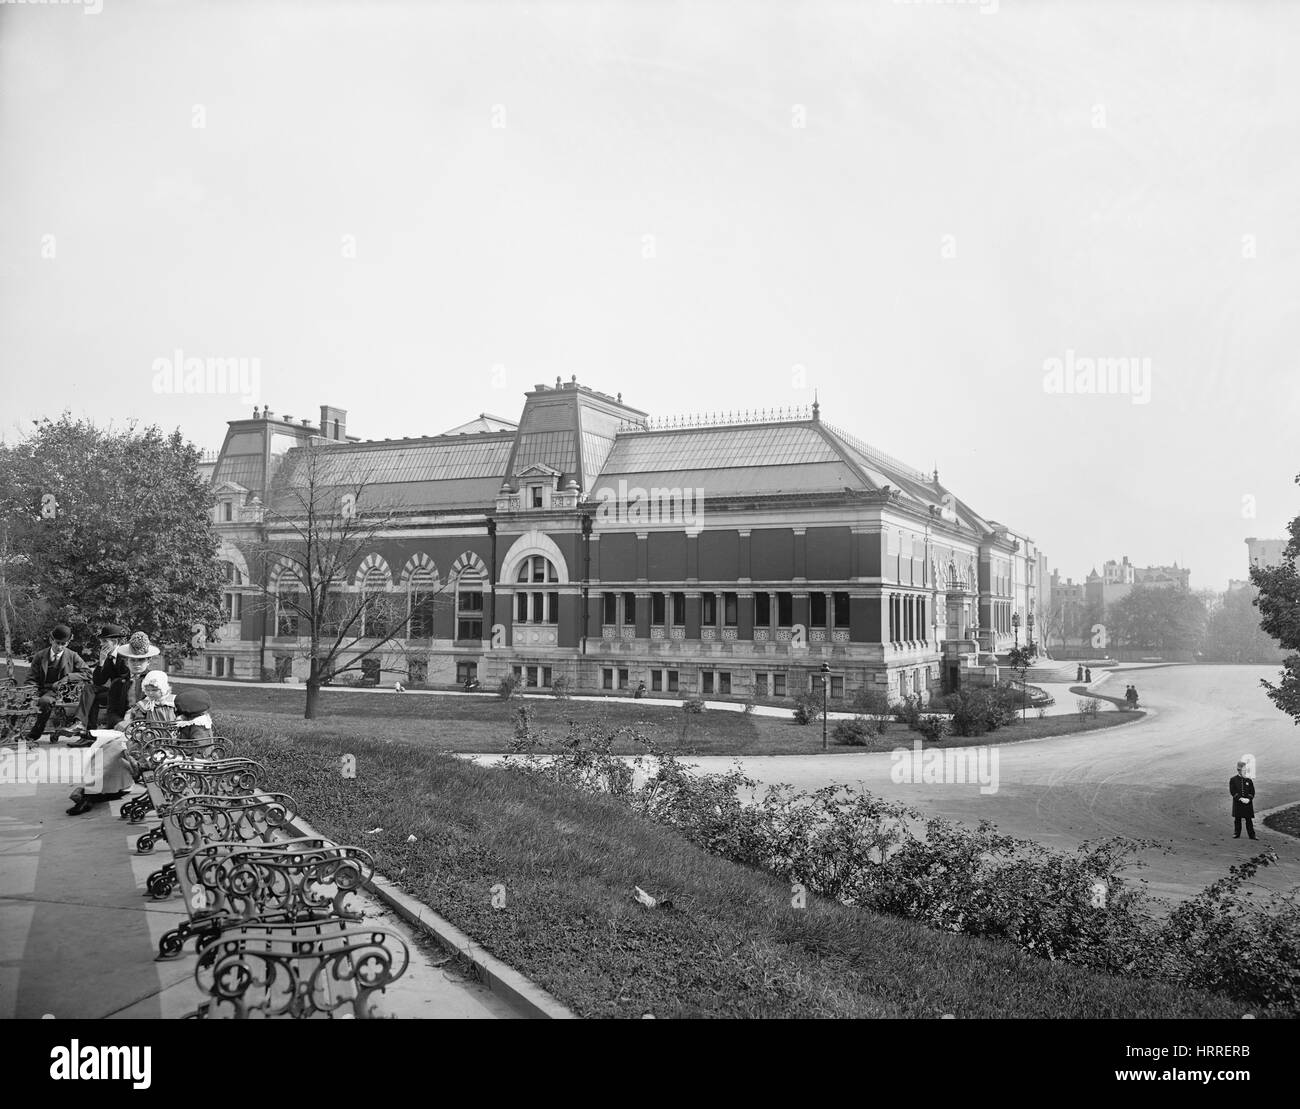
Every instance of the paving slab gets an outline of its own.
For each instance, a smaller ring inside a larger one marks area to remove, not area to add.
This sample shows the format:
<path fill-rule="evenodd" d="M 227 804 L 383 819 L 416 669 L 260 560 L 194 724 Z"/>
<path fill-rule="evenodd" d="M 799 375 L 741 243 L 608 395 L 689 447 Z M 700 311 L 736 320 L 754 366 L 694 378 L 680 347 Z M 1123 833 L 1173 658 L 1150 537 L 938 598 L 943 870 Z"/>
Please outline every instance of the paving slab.
<path fill-rule="evenodd" d="M 135 842 L 149 824 L 132 825 L 118 818 L 121 801 L 96 805 L 87 815 L 68 816 L 70 783 L 41 781 L 18 784 L 0 781 L 0 1019 L 53 1017 L 57 1019 L 176 1019 L 194 1011 L 204 998 L 193 979 L 197 959 L 190 944 L 180 958 L 155 962 L 159 937 L 187 916 L 179 893 L 158 902 L 145 893 L 147 876 L 172 860 L 164 842 L 149 854 L 137 855 Z M 375 898 L 365 897 L 364 919 L 402 936 L 411 952 L 408 970 L 376 1000 L 381 1014 L 405 1018 L 504 1019 L 530 1015 L 457 970 L 447 953 L 416 932 Z"/>

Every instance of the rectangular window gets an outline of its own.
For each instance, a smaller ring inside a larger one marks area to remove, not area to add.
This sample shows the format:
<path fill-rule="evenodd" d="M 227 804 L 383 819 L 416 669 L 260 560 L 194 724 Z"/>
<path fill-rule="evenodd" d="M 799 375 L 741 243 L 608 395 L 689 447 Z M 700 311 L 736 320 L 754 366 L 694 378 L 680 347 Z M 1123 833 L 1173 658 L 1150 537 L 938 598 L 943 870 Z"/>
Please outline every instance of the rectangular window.
<path fill-rule="evenodd" d="M 701 622 L 703 626 L 714 627 L 717 623 L 717 595 L 713 593 L 704 593 L 701 597 Z"/>
<path fill-rule="evenodd" d="M 215 677 L 225 677 L 225 658 L 219 655 L 215 660 Z"/>
<path fill-rule="evenodd" d="M 206 671 L 210 676 L 214 670 L 214 658 L 210 656 L 205 659 L 205 665 Z"/>
<path fill-rule="evenodd" d="M 843 677 L 832 676 L 830 680 L 830 698 L 843 698 L 844 694 L 844 681 Z"/>
<path fill-rule="evenodd" d="M 636 593 L 626 592 L 623 595 L 623 624 L 631 626 L 635 626 L 636 620 Z"/>
<path fill-rule="evenodd" d="M 516 618 L 517 622 L 522 623 L 528 622 L 528 594 L 520 592 L 516 596 Z"/>
<path fill-rule="evenodd" d="M 665 594 L 661 592 L 655 592 L 651 594 L 651 625 L 662 626 L 665 622 Z"/>
<path fill-rule="evenodd" d="M 613 689 L 613 670 L 610 668 L 602 668 L 602 688 L 608 690 Z"/>
<path fill-rule="evenodd" d="M 233 518 L 233 504 L 229 501 L 225 501 L 223 504 L 223 522 L 231 522 Z"/>
<path fill-rule="evenodd" d="M 616 594 L 609 592 L 602 593 L 603 611 L 602 622 L 607 625 L 613 625 L 617 623 L 617 598 Z"/>
<path fill-rule="evenodd" d="M 549 624 L 558 624 L 559 597 L 559 593 L 551 593 L 547 595 L 548 599 L 548 615 L 547 619 Z"/>
<path fill-rule="evenodd" d="M 754 621 L 755 627 L 771 627 L 771 615 L 770 594 L 760 592 L 754 595 Z"/>
<path fill-rule="evenodd" d="M 618 668 L 618 674 L 619 688 L 627 688 L 629 681 L 629 671 L 625 668 Z"/>
<path fill-rule="evenodd" d="M 729 695 L 731 692 L 731 677 L 730 672 L 718 672 L 718 694 Z"/>
<path fill-rule="evenodd" d="M 670 670 L 666 672 L 667 674 L 667 688 L 669 692 L 677 692 L 679 689 L 679 672 L 676 670 Z"/>
<path fill-rule="evenodd" d="M 542 593 L 532 593 L 532 620 L 536 623 L 540 623 L 545 622 L 546 618 L 545 609 L 545 599 L 546 595 Z"/>
<path fill-rule="evenodd" d="M 547 666 L 542 668 L 542 685 L 548 689 L 552 684 L 552 667 Z"/>
<path fill-rule="evenodd" d="M 835 592 L 833 596 L 834 614 L 834 627 L 839 628 L 848 628 L 850 623 L 850 609 L 849 594 L 845 592 Z"/>
<path fill-rule="evenodd" d="M 673 617 L 672 622 L 674 626 L 683 626 L 685 622 L 685 594 L 680 592 L 674 592 L 672 596 Z"/>
<path fill-rule="evenodd" d="M 656 669 L 651 671 L 651 691 L 662 691 L 662 687 L 663 671 Z"/>
<path fill-rule="evenodd" d="M 809 623 L 811 627 L 824 628 L 826 624 L 826 595 L 820 592 L 810 593 L 810 610 Z"/>
<path fill-rule="evenodd" d="M 714 675 L 712 671 L 701 671 L 701 692 L 705 694 L 711 694 L 714 690 Z"/>
<path fill-rule="evenodd" d="M 542 486 L 538 485 L 530 486 L 531 508 L 539 508 L 543 507 L 543 491 Z"/>
<path fill-rule="evenodd" d="M 778 697 L 786 697 L 786 676 L 782 673 L 775 673 L 772 677 L 773 696 Z"/>
<path fill-rule="evenodd" d="M 476 679 L 477 675 L 477 663 L 461 661 L 457 663 L 457 682 L 462 685 Z"/>
<path fill-rule="evenodd" d="M 776 595 L 777 601 L 778 627 L 787 628 L 792 627 L 793 599 L 793 594 L 788 592 L 781 592 Z"/>
<path fill-rule="evenodd" d="M 407 677 L 409 682 L 413 684 L 426 682 L 428 673 L 428 662 L 424 659 L 417 659 L 413 658 L 408 661 L 408 668 Z"/>
<path fill-rule="evenodd" d="M 754 695 L 758 698 L 765 698 L 768 694 L 768 674 L 764 672 L 755 673 L 754 684 Z"/>
<path fill-rule="evenodd" d="M 538 683 L 538 667 L 534 666 L 529 666 L 525 668 L 526 672 L 526 687 L 536 687 Z"/>
<path fill-rule="evenodd" d="M 481 619 L 471 619 L 462 617 L 457 620 L 457 640 L 482 640 L 483 623 Z"/>
<path fill-rule="evenodd" d="M 735 592 L 723 593 L 723 614 L 725 627 L 736 627 L 738 623 L 738 596 Z"/>

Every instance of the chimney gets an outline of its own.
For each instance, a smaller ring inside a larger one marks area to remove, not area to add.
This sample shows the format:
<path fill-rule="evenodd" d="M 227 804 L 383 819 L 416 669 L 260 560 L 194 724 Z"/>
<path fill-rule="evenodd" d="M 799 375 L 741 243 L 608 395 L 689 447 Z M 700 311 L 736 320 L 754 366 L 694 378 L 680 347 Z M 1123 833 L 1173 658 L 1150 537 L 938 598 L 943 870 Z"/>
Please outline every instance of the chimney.
<path fill-rule="evenodd" d="M 340 441 L 346 441 L 346 410 L 335 407 L 321 405 L 320 410 L 320 435 L 328 439 Z"/>

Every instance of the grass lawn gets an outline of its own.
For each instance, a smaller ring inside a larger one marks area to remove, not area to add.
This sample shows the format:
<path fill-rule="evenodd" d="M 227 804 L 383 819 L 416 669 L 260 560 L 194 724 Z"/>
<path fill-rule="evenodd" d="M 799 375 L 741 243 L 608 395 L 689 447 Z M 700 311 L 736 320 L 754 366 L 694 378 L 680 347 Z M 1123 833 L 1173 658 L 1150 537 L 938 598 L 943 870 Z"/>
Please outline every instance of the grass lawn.
<path fill-rule="evenodd" d="M 285 717 L 262 717 L 260 726 L 225 728 L 237 751 L 266 763 L 271 787 L 295 795 L 306 819 L 325 835 L 372 850 L 380 871 L 585 1017 L 856 1017 L 1063 1018 L 1240 1017 L 1242 1007 L 1223 999 L 1149 982 L 1139 983 L 1030 957 L 1006 945 L 946 933 L 808 896 L 806 908 L 792 907 L 790 887 L 772 876 L 713 857 L 660 825 L 634 817 L 610 798 L 586 796 L 503 769 L 477 767 L 430 747 L 383 742 L 338 730 L 284 736 Z M 634 885 L 675 903 L 671 910 L 645 908 L 633 899 Z M 342 778 L 338 762 L 344 752 L 356 756 L 356 778 Z M 492 907 L 492 888 L 504 886 L 504 906 Z"/>
<path fill-rule="evenodd" d="M 1296 804 L 1264 818 L 1263 824 L 1273 830 L 1293 836 L 1300 837 L 1300 804 Z"/>
<path fill-rule="evenodd" d="M 790 717 L 769 717 L 715 709 L 688 716 L 677 707 L 650 702 L 586 701 L 539 698 L 505 701 L 493 694 L 442 697 L 326 691 L 321 696 L 316 720 L 308 722 L 301 719 L 306 692 L 233 683 L 228 686 L 206 685 L 220 733 L 234 724 L 274 723 L 290 734 L 308 734 L 345 739 L 368 737 L 418 744 L 432 750 L 490 754 L 507 752 L 513 735 L 512 722 L 521 704 L 530 707 L 536 727 L 560 735 L 570 719 L 606 721 L 612 727 L 632 727 L 665 747 L 685 755 L 789 755 L 821 752 L 822 724 L 799 725 Z M 1082 720 L 1077 716 L 1035 718 L 1032 709 L 1027 720 L 978 738 L 947 737 L 938 745 L 996 744 L 1115 726 L 1144 714 L 1105 712 L 1095 719 Z M 871 747 L 849 747 L 830 741 L 829 752 L 839 754 L 910 747 L 918 735 L 897 722 Z M 615 749 L 626 754 L 642 753 L 638 745 L 624 738 Z"/>

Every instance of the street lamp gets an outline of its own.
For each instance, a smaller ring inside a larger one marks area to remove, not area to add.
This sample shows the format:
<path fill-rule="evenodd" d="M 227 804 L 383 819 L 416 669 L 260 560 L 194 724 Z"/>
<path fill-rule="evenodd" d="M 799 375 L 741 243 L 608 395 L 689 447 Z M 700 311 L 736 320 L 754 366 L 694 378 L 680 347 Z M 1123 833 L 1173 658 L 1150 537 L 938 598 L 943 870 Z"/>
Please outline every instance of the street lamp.
<path fill-rule="evenodd" d="M 823 751 L 827 751 L 827 701 L 829 678 L 831 669 L 828 663 L 824 662 L 821 665 L 821 678 L 823 689 Z"/>
<path fill-rule="evenodd" d="M 1018 650 L 1018 633 L 1021 622 L 1020 614 L 1017 612 L 1012 615 L 1011 621 L 1015 635 L 1015 645 Z"/>
<path fill-rule="evenodd" d="M 1035 621 L 1034 613 L 1030 612 L 1026 618 L 1027 636 L 1027 645 L 1030 651 L 1031 655 L 1036 653 L 1034 649 L 1033 638 L 1033 632 Z"/>

